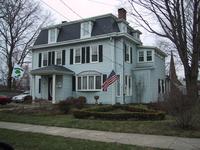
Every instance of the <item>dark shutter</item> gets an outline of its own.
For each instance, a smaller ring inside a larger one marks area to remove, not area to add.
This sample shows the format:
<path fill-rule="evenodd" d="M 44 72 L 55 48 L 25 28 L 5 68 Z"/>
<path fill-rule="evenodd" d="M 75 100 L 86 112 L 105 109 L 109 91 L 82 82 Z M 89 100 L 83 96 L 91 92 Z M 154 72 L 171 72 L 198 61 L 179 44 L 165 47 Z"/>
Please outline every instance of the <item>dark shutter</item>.
<path fill-rule="evenodd" d="M 85 47 L 82 47 L 82 63 L 85 63 Z"/>
<path fill-rule="evenodd" d="M 160 80 L 162 81 L 162 93 L 164 93 L 164 80 Z"/>
<path fill-rule="evenodd" d="M 73 49 L 70 49 L 70 64 L 73 64 Z"/>
<path fill-rule="evenodd" d="M 39 82 L 38 87 L 39 85 L 38 89 L 38 93 L 41 93 L 41 79 L 39 79 Z"/>
<path fill-rule="evenodd" d="M 99 62 L 103 62 L 103 45 L 99 45 Z"/>
<path fill-rule="evenodd" d="M 65 65 L 65 50 L 62 50 L 62 65 Z"/>
<path fill-rule="evenodd" d="M 52 63 L 52 62 L 51 59 L 52 61 L 51 53 L 52 52 L 48 52 L 48 65 L 51 65 Z"/>
<path fill-rule="evenodd" d="M 72 91 L 76 91 L 76 80 L 75 76 L 72 76 Z"/>
<path fill-rule="evenodd" d="M 55 65 L 55 51 L 53 51 L 52 54 L 52 65 Z"/>
<path fill-rule="evenodd" d="M 132 63 L 132 47 L 130 47 L 130 63 Z"/>
<path fill-rule="evenodd" d="M 160 79 L 158 79 L 158 93 L 162 92 L 161 91 L 160 83 Z"/>
<path fill-rule="evenodd" d="M 39 53 L 38 63 L 38 67 L 41 67 L 42 61 L 42 53 Z"/>
<path fill-rule="evenodd" d="M 86 63 L 90 63 L 90 47 L 86 47 Z"/>
<path fill-rule="evenodd" d="M 107 74 L 103 74 L 103 84 L 105 82 L 107 78 Z"/>

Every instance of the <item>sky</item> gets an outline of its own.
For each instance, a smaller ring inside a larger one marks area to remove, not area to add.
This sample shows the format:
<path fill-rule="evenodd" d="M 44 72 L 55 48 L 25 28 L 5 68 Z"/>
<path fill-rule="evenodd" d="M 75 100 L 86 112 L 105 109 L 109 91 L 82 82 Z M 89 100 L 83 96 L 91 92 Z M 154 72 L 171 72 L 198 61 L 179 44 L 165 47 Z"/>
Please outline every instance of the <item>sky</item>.
<path fill-rule="evenodd" d="M 122 7 L 126 9 L 126 10 L 130 10 L 130 5 L 126 5 L 128 4 L 124 2 L 126 0 L 75 0 L 40 0 L 42 7 L 51 12 L 53 19 L 53 24 L 60 23 L 63 21 L 72 21 L 95 16 L 111 13 L 117 16 L 117 10 Z M 158 40 L 159 38 L 154 35 L 149 33 L 141 27 L 137 26 L 133 23 L 134 21 L 132 17 L 131 16 L 129 11 L 127 11 L 127 20 L 134 29 L 138 29 L 142 32 L 141 39 L 144 45 L 151 46 L 157 46 L 158 48 Z M 183 76 L 183 71 L 182 67 L 178 66 L 177 68 L 177 72 L 178 76 L 182 78 Z M 169 64 L 169 56 L 167 60 Z"/>

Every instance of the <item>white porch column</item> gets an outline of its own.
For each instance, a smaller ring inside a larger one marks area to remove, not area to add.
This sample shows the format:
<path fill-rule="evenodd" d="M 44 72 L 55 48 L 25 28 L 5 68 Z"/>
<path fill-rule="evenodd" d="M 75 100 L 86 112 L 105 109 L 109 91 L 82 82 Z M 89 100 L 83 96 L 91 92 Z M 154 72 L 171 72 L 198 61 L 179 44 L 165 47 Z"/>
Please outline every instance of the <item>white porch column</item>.
<path fill-rule="evenodd" d="M 32 103 L 36 102 L 35 101 L 35 97 L 36 99 L 35 94 L 35 75 L 32 75 Z"/>
<path fill-rule="evenodd" d="M 53 74 L 52 88 L 52 103 L 55 104 L 56 102 L 56 94 L 55 96 L 56 92 L 56 76 L 57 75 Z"/>

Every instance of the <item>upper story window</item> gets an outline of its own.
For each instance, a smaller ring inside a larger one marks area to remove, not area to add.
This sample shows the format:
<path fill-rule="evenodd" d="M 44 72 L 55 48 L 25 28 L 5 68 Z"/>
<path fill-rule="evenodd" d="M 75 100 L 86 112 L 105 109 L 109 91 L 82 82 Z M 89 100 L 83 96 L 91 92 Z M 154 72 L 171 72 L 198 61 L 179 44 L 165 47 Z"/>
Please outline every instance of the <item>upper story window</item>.
<path fill-rule="evenodd" d="M 97 62 L 98 61 L 98 57 L 99 55 L 97 45 L 93 45 L 92 47 L 91 45 L 91 62 Z"/>
<path fill-rule="evenodd" d="M 62 63 L 62 55 L 61 51 L 58 51 L 56 54 L 56 63 L 57 65 L 61 65 Z"/>
<path fill-rule="evenodd" d="M 89 22 L 85 22 L 81 23 L 81 38 L 87 38 L 91 37 L 92 28 L 93 24 L 91 21 L 87 21 Z"/>
<path fill-rule="evenodd" d="M 128 46 L 125 44 L 125 62 L 132 63 L 132 47 Z"/>
<path fill-rule="evenodd" d="M 152 62 L 153 60 L 153 51 L 151 50 L 141 50 L 139 51 L 138 52 L 138 62 Z"/>
<path fill-rule="evenodd" d="M 48 54 L 49 53 L 45 52 L 43 54 L 43 66 L 47 66 L 48 62 Z"/>
<path fill-rule="evenodd" d="M 80 48 L 76 48 L 75 51 L 75 63 L 81 63 L 81 49 Z"/>
<path fill-rule="evenodd" d="M 58 31 L 57 28 L 53 28 L 55 29 L 49 29 L 48 32 L 48 43 L 55 43 L 57 40 Z"/>

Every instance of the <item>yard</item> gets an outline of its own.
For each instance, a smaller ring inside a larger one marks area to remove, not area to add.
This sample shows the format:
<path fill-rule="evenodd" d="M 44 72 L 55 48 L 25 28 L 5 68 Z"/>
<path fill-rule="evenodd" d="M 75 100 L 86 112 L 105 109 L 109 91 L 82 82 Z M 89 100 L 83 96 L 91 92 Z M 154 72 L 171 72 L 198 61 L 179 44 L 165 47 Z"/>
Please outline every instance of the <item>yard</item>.
<path fill-rule="evenodd" d="M 35 124 L 52 126 L 56 126 L 72 128 L 88 129 L 93 130 L 111 131 L 116 132 L 140 133 L 149 134 L 163 135 L 167 135 L 185 137 L 200 137 L 200 129 L 190 130 L 183 130 L 174 126 L 173 127 L 174 121 L 172 117 L 167 116 L 165 120 L 157 121 L 130 121 L 132 120 L 124 121 L 113 121 L 105 120 L 83 119 L 77 119 L 72 116 L 73 115 L 60 114 L 56 115 L 56 114 L 34 113 L 16 113 L 13 111 L 6 112 L 4 111 L 0 111 L 0 121 L 16 122 L 23 123 Z"/>
<path fill-rule="evenodd" d="M 95 150 L 93 149 L 100 150 L 104 149 L 107 150 L 119 150 L 123 149 L 124 150 L 156 150 L 156 148 L 150 148 L 142 147 L 112 143 L 107 143 L 92 141 L 75 139 L 67 138 L 56 136 L 51 136 L 43 134 L 30 133 L 15 131 L 3 129 L 0 129 L 0 139 L 4 142 L 8 143 L 18 150 L 67 150 Z"/>

